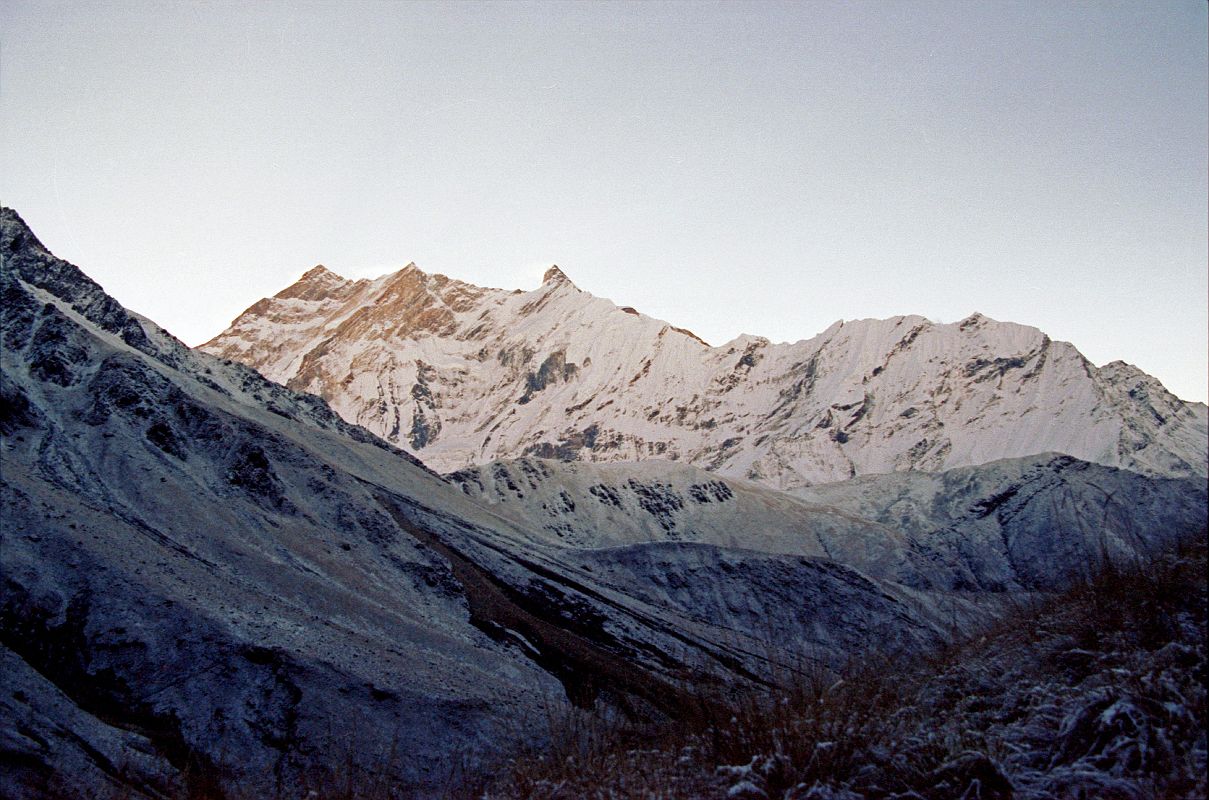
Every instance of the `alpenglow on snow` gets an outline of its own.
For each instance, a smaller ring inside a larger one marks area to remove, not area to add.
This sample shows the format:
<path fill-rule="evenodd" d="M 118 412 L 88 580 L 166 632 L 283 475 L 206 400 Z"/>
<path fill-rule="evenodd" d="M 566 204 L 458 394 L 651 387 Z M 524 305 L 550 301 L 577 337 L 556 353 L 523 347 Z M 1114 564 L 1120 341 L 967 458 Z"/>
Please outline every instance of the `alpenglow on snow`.
<path fill-rule="evenodd" d="M 587 461 L 674 460 L 783 489 L 896 470 L 940 470 L 1053 451 L 1153 475 L 1209 475 L 1207 408 L 1174 398 L 1157 380 L 1120 361 L 1096 368 L 1073 347 L 1033 328 L 976 315 L 944 325 L 916 316 L 837 322 L 815 337 L 787 345 L 748 335 L 712 347 L 688 331 L 581 291 L 555 266 L 535 291 L 489 290 L 409 266 L 374 280 L 346 280 L 320 265 L 275 296 L 258 301 L 201 350 L 249 364 L 274 381 L 324 397 L 339 414 L 422 457 L 426 464 L 442 473 L 503 458 L 529 456 Z"/>

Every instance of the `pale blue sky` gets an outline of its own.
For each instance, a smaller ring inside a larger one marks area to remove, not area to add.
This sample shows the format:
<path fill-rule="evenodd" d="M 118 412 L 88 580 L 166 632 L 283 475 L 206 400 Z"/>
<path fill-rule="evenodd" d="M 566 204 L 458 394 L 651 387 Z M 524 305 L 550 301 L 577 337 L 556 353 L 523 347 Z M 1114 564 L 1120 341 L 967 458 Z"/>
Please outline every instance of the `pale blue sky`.
<path fill-rule="evenodd" d="M 1098 365 L 1117 358 L 1136 363 L 1185 399 L 1206 399 L 1209 276 L 1209 64 L 1205 2 L 1131 3 L 492 3 L 36 3 L 0 1 L 0 202 L 17 208 L 52 251 L 79 264 L 120 300 L 195 344 L 220 331 L 240 310 L 321 262 L 350 277 L 386 272 L 408 263 L 480 284 L 532 289 L 546 265 L 557 263 L 584 289 L 692 329 L 715 344 L 747 331 L 783 341 L 810 337 L 836 320 L 917 313 L 948 322 L 973 312 L 1034 325 L 1075 344 Z"/>

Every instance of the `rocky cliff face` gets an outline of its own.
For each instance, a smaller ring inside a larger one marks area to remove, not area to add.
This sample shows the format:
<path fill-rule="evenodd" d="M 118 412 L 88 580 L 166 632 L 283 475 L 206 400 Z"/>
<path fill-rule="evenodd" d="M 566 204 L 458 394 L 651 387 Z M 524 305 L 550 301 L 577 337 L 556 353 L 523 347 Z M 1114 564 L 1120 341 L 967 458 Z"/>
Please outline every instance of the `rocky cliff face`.
<path fill-rule="evenodd" d="M 783 489 L 874 473 L 910 470 L 935 471 L 1052 451 L 1153 475 L 1206 476 L 1209 433 L 1205 405 L 1183 403 L 1146 374 L 1118 361 L 1097 369 L 1070 344 L 1053 341 L 1036 329 L 975 316 L 945 326 L 917 317 L 838 322 L 814 338 L 783 345 L 749 335 L 713 348 L 686 331 L 581 291 L 556 267 L 534 292 L 476 288 L 411 266 L 376 280 L 347 281 L 319 267 L 273 298 L 259 301 L 202 350 L 250 365 L 275 381 L 324 397 L 338 413 L 414 453 L 439 472 L 520 456 L 606 462 L 662 458 Z"/>

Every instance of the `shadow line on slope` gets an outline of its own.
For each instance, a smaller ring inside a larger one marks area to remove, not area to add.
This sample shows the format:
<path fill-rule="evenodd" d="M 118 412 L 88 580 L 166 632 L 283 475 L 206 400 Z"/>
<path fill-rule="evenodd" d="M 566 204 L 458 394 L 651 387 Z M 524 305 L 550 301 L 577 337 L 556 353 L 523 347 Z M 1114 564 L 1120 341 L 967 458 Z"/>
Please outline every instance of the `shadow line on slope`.
<path fill-rule="evenodd" d="M 378 487 L 373 494 L 402 530 L 445 558 L 462 587 L 469 606 L 471 623 L 496 641 L 510 641 L 520 645 L 520 650 L 561 682 L 569 700 L 578 707 L 591 708 L 604 693 L 630 716 L 649 716 L 650 708 L 673 717 L 685 710 L 690 699 L 682 689 L 640 667 L 601 643 L 616 640 L 601 627 L 602 620 L 585 615 L 577 616 L 571 603 L 543 605 L 495 576 L 442 539 L 437 532 L 415 523 L 401 506 L 413 504 Z"/>

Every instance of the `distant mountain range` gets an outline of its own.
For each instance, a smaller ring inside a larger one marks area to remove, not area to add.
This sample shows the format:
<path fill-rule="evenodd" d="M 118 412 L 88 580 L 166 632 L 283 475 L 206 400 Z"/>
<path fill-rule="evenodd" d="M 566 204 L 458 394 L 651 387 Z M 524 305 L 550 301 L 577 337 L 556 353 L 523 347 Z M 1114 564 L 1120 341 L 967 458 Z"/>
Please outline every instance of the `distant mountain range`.
<path fill-rule="evenodd" d="M 1205 477 L 1209 472 L 1207 408 L 1174 398 L 1157 380 L 1120 361 L 1096 368 L 1069 343 L 1053 341 L 1037 329 L 974 315 L 954 324 L 938 324 L 917 316 L 838 322 L 816 337 L 786 345 L 747 335 L 713 348 L 690 332 L 581 291 L 555 266 L 533 292 L 486 289 L 422 271 L 414 265 L 374 280 L 347 280 L 320 266 L 275 296 L 255 303 L 201 350 L 247 364 L 272 380 L 325 398 L 338 414 L 420 457 L 442 473 L 496 460 L 528 456 L 583 461 L 673 460 L 781 489 L 902 470 L 936 471 L 1049 452 L 1153 475 Z"/>
<path fill-rule="evenodd" d="M 869 652 L 923 653 L 992 618 L 1007 601 L 1060 587 L 1111 557 L 1140 559 L 1207 522 L 1203 464 L 1174 455 L 1179 433 L 1191 441 L 1205 417 L 1122 367 L 1086 370 L 1074 398 L 1132 412 L 1153 409 L 1129 434 L 1156 437 L 1130 454 L 1150 475 L 1051 453 L 938 472 L 876 475 L 785 492 L 730 476 L 741 453 L 780 453 L 771 440 L 729 446 L 716 472 L 665 461 L 595 464 L 529 457 L 468 467 L 443 479 L 403 449 L 336 415 L 323 399 L 273 382 L 242 364 L 188 348 L 154 323 L 125 309 L 78 269 L 48 252 L 13 210 L 0 209 L 0 575 L 0 793 L 14 797 L 293 795 L 297 786 L 338 787 L 364 776 L 425 797 L 508 742 L 542 740 L 544 714 L 556 698 L 640 718 L 675 717 L 703 686 L 761 685 L 806 654 L 826 670 Z M 568 451 L 612 460 L 609 438 L 695 436 L 699 446 L 758 417 L 732 397 L 764 402 L 778 394 L 776 374 L 804 382 L 786 408 L 802 410 L 828 386 L 852 383 L 835 360 L 840 352 L 869 353 L 850 332 L 922 327 L 904 347 L 915 365 L 964 363 L 996 330 L 1023 348 L 1029 330 L 976 319 L 963 328 L 910 321 L 837 326 L 823 343 L 775 346 L 753 339 L 711 350 L 688 334 L 582 294 L 556 272 L 533 294 L 484 291 L 407 269 L 384 280 L 351 284 L 319 271 L 239 324 L 281 338 L 261 368 L 330 380 L 328 355 L 360 351 L 349 398 L 415 370 L 392 396 L 412 398 L 408 446 L 426 457 L 474 426 L 472 410 L 493 408 L 501 444 L 546 419 L 593 420 L 600 428 Z M 830 442 L 829 456 L 854 465 L 894 394 L 883 375 L 902 369 L 894 355 L 868 381 L 866 410 L 834 408 L 828 425 L 807 427 L 793 413 L 764 422 L 800 432 L 801 457 L 780 473 L 786 483 L 807 482 L 809 443 Z M 1079 421 L 1053 383 L 1074 349 L 1049 343 L 1025 366 L 980 366 L 961 385 L 987 403 L 1017 382 Z M 728 390 L 712 376 L 710 394 L 682 386 L 715 427 L 678 422 L 672 393 L 669 420 L 595 412 L 659 401 L 643 386 L 673 389 L 675 355 L 737 377 Z M 974 410 L 937 397 L 904 419 Z M 366 423 L 405 418 L 384 393 Z M 590 386 L 613 392 L 574 412 L 563 406 Z M 1051 425 L 1060 442 L 1082 442 L 1118 417 L 1088 423 L 1080 438 Z M 953 453 L 982 456 L 956 427 L 945 427 Z M 481 374 L 443 352 L 483 351 Z M 811 369 L 772 369 L 808 352 L 820 353 Z M 329 323 L 349 336 L 308 345 Z M 938 348 L 951 338 L 972 347 L 959 358 Z M 577 313 L 587 316 L 574 346 L 551 337 L 575 334 Z M 423 352 L 406 363 L 389 354 L 404 346 Z M 461 320 L 479 314 L 482 338 Z M 473 394 L 498 384 L 495 400 Z"/>

